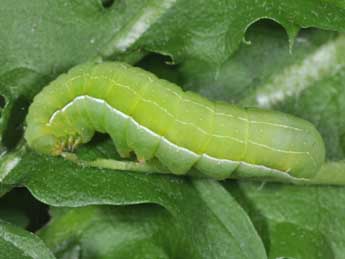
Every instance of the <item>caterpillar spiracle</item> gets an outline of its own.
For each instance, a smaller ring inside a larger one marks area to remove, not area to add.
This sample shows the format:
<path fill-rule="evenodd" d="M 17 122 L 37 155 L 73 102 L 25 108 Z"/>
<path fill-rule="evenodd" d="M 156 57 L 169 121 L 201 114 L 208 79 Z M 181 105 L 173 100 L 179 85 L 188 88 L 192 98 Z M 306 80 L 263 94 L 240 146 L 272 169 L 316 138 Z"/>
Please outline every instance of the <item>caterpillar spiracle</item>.
<path fill-rule="evenodd" d="M 112 139 L 119 154 L 127 158 L 132 150 L 140 160 L 149 161 L 153 159 L 157 160 L 171 173 L 179 175 L 186 174 L 192 168 L 196 168 L 201 175 L 218 179 L 230 178 L 235 174 L 253 175 L 286 174 L 293 177 L 307 179 L 312 178 L 324 162 L 325 150 L 323 141 L 319 133 L 311 123 L 291 115 L 275 111 L 252 108 L 242 108 L 219 101 L 213 102 L 193 92 L 186 92 L 173 83 L 158 78 L 148 71 L 119 62 L 107 62 L 103 63 L 85 63 L 72 68 L 68 73 L 61 75 L 42 90 L 34 99 L 29 109 L 25 138 L 29 146 L 38 152 L 53 155 L 59 155 L 66 150 L 72 151 L 80 144 L 90 141 L 96 131 L 109 134 Z"/>

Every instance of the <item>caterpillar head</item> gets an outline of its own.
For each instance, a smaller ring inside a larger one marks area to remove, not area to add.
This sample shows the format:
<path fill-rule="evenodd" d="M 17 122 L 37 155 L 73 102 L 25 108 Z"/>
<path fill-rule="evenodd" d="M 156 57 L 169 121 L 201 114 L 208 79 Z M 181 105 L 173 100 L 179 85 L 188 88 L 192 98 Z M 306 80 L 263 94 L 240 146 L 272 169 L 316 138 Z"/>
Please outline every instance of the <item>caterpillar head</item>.
<path fill-rule="evenodd" d="M 25 132 L 25 138 L 29 145 L 34 148 L 37 152 L 51 155 L 56 156 L 60 155 L 63 151 L 73 151 L 79 145 L 81 141 L 80 137 L 75 135 L 63 136 L 58 136 L 52 131 L 50 127 L 42 125 L 29 124 Z"/>
<path fill-rule="evenodd" d="M 51 134 L 49 134 L 39 135 L 39 137 L 35 137 L 36 134 L 37 136 L 37 132 L 30 133 L 30 127 L 28 127 L 25 133 L 25 138 L 28 143 L 29 147 L 34 147 L 35 151 L 42 153 L 56 156 L 61 154 L 62 150 L 63 151 L 60 147 L 59 141 L 57 137 Z"/>

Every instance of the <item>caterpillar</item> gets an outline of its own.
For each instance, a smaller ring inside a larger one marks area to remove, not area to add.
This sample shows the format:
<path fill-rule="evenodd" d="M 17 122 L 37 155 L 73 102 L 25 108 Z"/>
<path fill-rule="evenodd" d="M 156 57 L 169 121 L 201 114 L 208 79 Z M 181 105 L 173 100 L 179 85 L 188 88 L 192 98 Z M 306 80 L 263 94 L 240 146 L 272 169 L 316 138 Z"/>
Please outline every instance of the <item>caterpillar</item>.
<path fill-rule="evenodd" d="M 195 93 L 182 90 L 179 86 L 157 77 L 153 74 L 140 68 L 119 62 L 106 62 L 102 63 L 84 63 L 73 68 L 67 73 L 61 75 L 42 90 L 34 99 L 30 106 L 26 121 L 25 139 L 30 147 L 37 152 L 56 156 L 67 150 L 72 151 L 79 145 L 90 141 L 96 131 L 109 134 L 119 154 L 123 157 L 128 157 L 133 150 L 139 161 L 151 161 L 155 159 L 173 174 L 180 175 L 187 174 L 193 167 L 201 175 L 218 179 L 230 178 L 236 175 L 253 176 L 286 175 L 297 178 L 308 179 L 314 176 L 325 160 L 325 150 L 324 143 L 318 131 L 310 122 L 281 112 L 254 108 L 242 108 L 219 101 L 211 101 Z"/>

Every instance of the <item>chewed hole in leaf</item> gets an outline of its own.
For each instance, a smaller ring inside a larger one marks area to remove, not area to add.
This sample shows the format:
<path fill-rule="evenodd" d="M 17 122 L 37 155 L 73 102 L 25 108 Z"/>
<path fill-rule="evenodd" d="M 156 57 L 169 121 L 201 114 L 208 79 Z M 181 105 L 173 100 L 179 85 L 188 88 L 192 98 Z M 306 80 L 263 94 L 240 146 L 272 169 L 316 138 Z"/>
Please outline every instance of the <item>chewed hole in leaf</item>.
<path fill-rule="evenodd" d="M 114 5 L 115 0 L 102 0 L 102 6 L 107 9 L 113 6 L 113 3 Z"/>
<path fill-rule="evenodd" d="M 283 36 L 283 34 L 285 34 L 287 37 L 286 39 L 288 40 L 288 35 L 286 29 L 279 23 L 272 19 L 268 18 L 263 18 L 259 19 L 250 23 L 246 29 L 245 36 L 244 34 L 243 42 L 247 44 L 251 44 L 252 43 L 250 39 L 251 38 L 247 38 L 247 35 L 249 31 L 253 30 L 257 30 L 257 29 L 261 30 L 261 28 L 269 28 L 276 32 L 277 33 L 283 33 L 281 36 Z"/>

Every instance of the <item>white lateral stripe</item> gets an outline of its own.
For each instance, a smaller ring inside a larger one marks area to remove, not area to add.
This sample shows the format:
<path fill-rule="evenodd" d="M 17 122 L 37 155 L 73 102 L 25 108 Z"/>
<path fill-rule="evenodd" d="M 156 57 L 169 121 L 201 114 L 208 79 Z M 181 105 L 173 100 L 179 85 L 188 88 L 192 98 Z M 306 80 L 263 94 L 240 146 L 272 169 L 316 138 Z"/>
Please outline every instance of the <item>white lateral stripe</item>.
<path fill-rule="evenodd" d="M 153 101 L 145 99 L 144 99 L 142 95 L 141 101 L 152 104 L 162 111 L 163 112 L 168 116 L 169 116 L 178 122 L 184 125 L 189 125 L 198 131 L 205 135 L 207 135 L 211 137 L 228 139 L 239 143 L 243 143 L 243 141 L 235 137 L 218 135 L 216 134 L 214 135 L 207 132 L 193 123 L 184 121 L 178 119 L 171 113 L 166 109 L 162 107 L 157 103 Z M 91 76 L 88 74 L 87 76 L 91 79 L 104 79 L 109 81 L 115 85 L 118 86 L 122 87 L 128 90 L 134 94 L 139 96 L 138 92 L 137 92 L 127 85 L 122 84 L 110 78 L 102 76 Z M 72 105 L 74 101 L 78 99 L 78 97 L 74 99 L 63 107 L 63 108 L 58 110 L 54 112 L 50 119 L 48 124 L 50 125 L 53 120 L 58 113 L 63 112 L 70 106 L 68 105 Z M 73 80 L 80 77 L 81 76 L 75 76 L 77 77 L 69 78 L 68 82 Z M 176 93 L 182 100 L 184 99 Z M 202 107 L 206 107 L 200 104 Z M 170 88 L 169 91 L 171 91 Z"/>
<path fill-rule="evenodd" d="M 177 149 L 186 152 L 190 153 L 196 156 L 200 156 L 199 155 L 192 151 L 186 148 L 178 146 L 162 136 L 160 136 L 151 130 L 141 125 L 137 122 L 131 117 L 116 109 L 106 102 L 105 100 L 93 97 L 87 95 L 83 95 L 77 97 L 61 109 L 56 111 L 49 120 L 50 121 L 46 124 L 49 126 L 60 111 L 61 112 L 66 111 L 66 109 L 79 100 L 86 99 L 99 103 L 106 105 L 107 108 L 111 111 L 117 114 L 126 119 L 130 119 L 140 127 L 151 134 L 152 135 L 159 137 L 164 141 L 175 147 Z M 315 163 L 314 159 L 312 157 L 309 152 L 292 151 L 273 148 L 269 146 L 260 143 L 254 142 L 249 140 L 248 142 L 258 146 L 278 152 L 294 154 L 299 154 L 308 155 L 312 160 Z M 234 161 L 232 160 L 213 158 L 220 161 L 225 160 L 230 161 Z M 206 154 L 204 155 L 206 155 L 210 158 L 212 157 Z M 240 163 L 246 163 L 244 162 L 240 161 L 242 162 Z"/>

